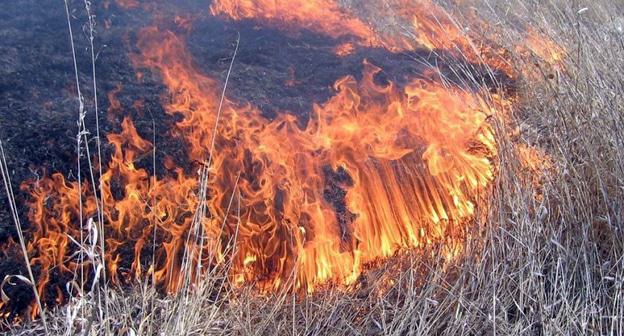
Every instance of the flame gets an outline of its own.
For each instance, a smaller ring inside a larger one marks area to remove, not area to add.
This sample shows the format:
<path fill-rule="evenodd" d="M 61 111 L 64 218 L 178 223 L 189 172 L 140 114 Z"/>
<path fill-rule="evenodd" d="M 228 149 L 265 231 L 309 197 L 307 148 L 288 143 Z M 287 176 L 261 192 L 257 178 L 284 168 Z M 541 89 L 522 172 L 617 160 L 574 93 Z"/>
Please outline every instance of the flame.
<path fill-rule="evenodd" d="M 353 53 L 355 48 L 353 44 L 348 42 L 341 44 L 334 48 L 334 53 L 338 56 L 344 57 Z"/>
<path fill-rule="evenodd" d="M 266 24 L 284 28 L 288 31 L 310 30 L 319 33 L 323 33 L 333 38 L 351 36 L 356 38 L 362 45 L 382 46 L 382 41 L 370 27 L 358 18 L 345 11 L 333 0 L 302 0 L 286 1 L 264 0 L 215 0 L 210 7 L 210 12 L 214 15 L 221 15 L 226 16 L 234 20 L 251 19 L 261 20 Z"/>
<path fill-rule="evenodd" d="M 525 173 L 522 177 L 526 185 L 531 185 L 534 192 L 534 198 L 538 201 L 543 201 L 543 192 L 544 178 L 550 173 L 556 171 L 556 167 L 552 160 L 552 158 L 541 149 L 529 146 L 526 144 L 521 143 L 516 146 L 516 153 L 520 164 Z"/>
<path fill-rule="evenodd" d="M 253 281 L 266 289 L 284 286 L 311 291 L 318 285 L 331 281 L 348 284 L 356 280 L 365 264 L 391 255 L 400 248 L 424 246 L 429 243 L 457 235 L 474 211 L 474 197 L 493 177 L 493 166 L 489 158 L 497 152 L 487 117 L 493 113 L 479 94 L 417 78 L 402 89 L 392 83 L 380 87 L 374 80 L 379 68 L 365 61 L 363 79 L 359 82 L 349 75 L 335 82 L 335 95 L 324 103 L 315 105 L 312 120 L 301 130 L 292 114 L 282 114 L 272 122 L 262 118 L 258 110 L 249 104 L 239 105 L 226 99 L 219 124 L 216 119 L 219 97 L 219 84 L 196 69 L 183 41 L 171 32 L 149 28 L 142 31 L 139 46 L 142 54 L 134 58 L 136 66 L 147 67 L 160 74 L 169 92 L 164 107 L 168 113 L 183 115 L 176 126 L 188 147 L 189 159 L 195 162 L 210 162 L 209 195 L 205 202 L 209 215 L 199 220 L 208 239 L 195 248 L 215 257 L 209 263 L 221 263 L 227 255 L 224 241 L 235 240 L 236 251 L 231 255 L 231 275 L 234 282 Z M 182 168 L 169 161 L 174 175 L 161 178 L 151 177 L 145 169 L 136 167 L 136 162 L 151 151 L 152 145 L 140 136 L 128 118 L 122 121 L 120 133 L 107 136 L 114 152 L 101 179 L 108 266 L 112 283 L 119 283 L 124 272 L 139 277 L 145 272 L 147 248 L 155 229 L 162 234 L 162 248 L 156 251 L 155 277 L 170 291 L 176 291 L 180 283 L 181 256 L 189 246 L 186 237 L 196 219 L 193 214 L 201 202 L 197 189 L 198 178 L 186 176 Z M 24 185 L 32 195 L 30 220 L 37 224 L 30 250 L 34 257 L 31 261 L 45 269 L 57 267 L 67 273 L 83 267 L 72 253 L 69 237 L 80 237 L 78 182 L 68 182 L 58 173 L 35 184 Z M 338 220 L 339 207 L 323 194 L 329 180 L 328 171 L 347 173 L 349 180 L 339 185 L 345 190 L 342 213 L 352 216 L 352 221 Z M 83 183 L 83 221 L 96 216 L 97 202 L 88 183 Z M 235 216 L 227 210 L 234 194 L 239 194 L 240 215 Z M 123 267 L 123 250 L 134 250 L 131 265 Z M 42 293 L 49 279 L 44 276 L 38 285 Z"/>
<path fill-rule="evenodd" d="M 448 84 L 435 75 L 435 69 L 402 85 L 390 81 L 381 86 L 375 79 L 381 69 L 365 59 L 361 81 L 350 75 L 336 80 L 332 97 L 313 106 L 308 123 L 302 127 L 296 117 L 286 111 L 269 121 L 251 103 L 237 102 L 226 96 L 221 106 L 221 83 L 198 70 L 182 38 L 170 31 L 149 27 L 140 31 L 137 46 L 140 52 L 131 58 L 139 79 L 146 69 L 160 76 L 168 92 L 162 99 L 165 112 L 177 119 L 172 135 L 185 143 L 187 158 L 164 159 L 165 172 L 154 176 L 144 167 L 153 153 L 153 144 L 141 137 L 130 118 L 123 118 L 120 131 L 106 136 L 112 153 L 97 186 L 82 181 L 67 181 L 60 173 L 21 185 L 31 196 L 28 204 L 32 238 L 28 246 L 32 264 L 41 270 L 37 287 L 43 297 L 49 289 L 51 268 L 70 275 L 93 266 L 81 253 L 77 243 L 93 244 L 95 223 L 105 226 L 106 263 L 112 284 L 150 274 L 169 292 L 178 291 L 189 268 L 194 277 L 209 268 L 227 264 L 233 284 L 254 283 L 264 291 L 283 287 L 309 292 L 326 283 L 353 284 L 367 265 L 406 248 L 420 248 L 439 241 L 449 246 L 443 253 L 451 259 L 462 251 L 461 238 L 467 222 L 473 219 L 496 172 L 493 158 L 497 155 L 497 146 L 489 118 L 503 113 L 493 106 L 508 106 L 511 101 L 473 89 Z M 428 1 L 419 1 L 420 6 L 403 6 L 399 16 L 410 22 L 411 36 L 399 37 L 383 34 L 331 1 L 215 0 L 210 7 L 210 13 L 235 20 L 252 19 L 290 31 L 310 30 L 340 40 L 335 52 L 343 57 L 364 46 L 384 47 L 393 52 L 423 48 L 465 58 L 479 64 L 483 62 L 506 73 L 516 75 L 495 46 L 483 44 L 478 47 L 442 10 Z M 111 113 L 119 114 L 118 87 L 109 93 Z M 178 17 L 175 22 L 189 32 L 191 20 Z M 293 68 L 284 85 L 299 85 Z M 99 209 L 104 223 L 97 223 Z M 493 105 L 486 94 L 499 103 Z M 200 169 L 200 175 L 188 173 Z"/>
<path fill-rule="evenodd" d="M 123 90 L 123 86 L 121 83 L 117 83 L 113 89 L 107 93 L 107 97 L 109 102 L 109 106 L 107 110 L 107 114 L 109 119 L 113 119 L 114 116 L 123 112 L 121 103 L 117 97 L 119 93 Z"/>
<path fill-rule="evenodd" d="M 545 75 L 552 79 L 555 72 L 565 72 L 565 60 L 566 50 L 550 38 L 544 38 L 544 35 L 529 26 L 524 34 L 524 44 L 516 46 L 516 52 L 536 66 L 523 68 L 522 72 L 525 78 L 531 81 L 537 81 Z"/>
<path fill-rule="evenodd" d="M 138 0 L 115 0 L 115 3 L 120 7 L 126 9 L 131 9 L 136 8 L 140 6 L 140 4 Z"/>
<path fill-rule="evenodd" d="M 557 65 L 562 63 L 565 57 L 566 52 L 563 48 L 552 40 L 544 37 L 545 36 L 532 28 L 528 28 L 525 34 L 525 48 L 531 51 L 536 56 L 543 61 L 553 66 Z"/>
<path fill-rule="evenodd" d="M 174 176 L 161 179 L 150 177 L 147 171 L 136 167 L 135 162 L 138 156 L 146 153 L 151 148 L 151 144 L 140 137 L 131 121 L 125 117 L 122 123 L 122 131 L 118 134 L 111 134 L 107 136 L 109 143 L 115 147 L 106 172 L 101 176 L 103 209 L 106 225 L 107 260 L 113 283 L 118 283 L 119 248 L 127 244 L 134 247 L 134 256 L 131 268 L 132 273 L 140 275 L 144 251 L 142 249 L 156 226 L 167 224 L 166 237 L 171 244 L 179 243 L 181 237 L 175 227 L 182 227 L 191 220 L 185 214 L 195 209 L 196 203 L 194 195 L 197 180 L 185 177 L 180 168 L 176 169 Z M 92 192 L 92 188 L 86 181 L 82 186 L 82 212 L 84 227 L 80 227 L 79 187 L 78 182 L 67 182 L 61 174 L 55 173 L 49 178 L 45 178 L 33 183 L 25 183 L 21 187 L 30 192 L 32 198 L 28 205 L 31 210 L 29 214 L 30 221 L 36 224 L 33 234 L 35 238 L 28 246 L 32 264 L 41 266 L 43 270 L 58 268 L 64 273 L 75 273 L 82 267 L 86 267 L 87 260 L 74 253 L 78 247 L 70 241 L 80 242 L 80 238 L 90 235 L 94 229 L 92 224 L 86 224 L 88 220 L 96 217 L 97 201 Z M 177 250 L 165 247 L 156 257 L 160 272 L 158 279 L 164 278 L 173 267 L 167 267 L 168 259 L 174 262 Z M 42 273 L 38 283 L 39 292 L 43 295 L 46 285 L 50 280 L 47 271 Z"/>
<path fill-rule="evenodd" d="M 441 7 L 428 0 L 395 0 L 373 5 L 380 15 L 400 18 L 396 24 L 405 30 L 400 33 L 384 32 L 372 25 L 363 21 L 332 0 L 308 0 L 286 1 L 264 0 L 259 1 L 243 0 L 215 0 L 210 7 L 212 15 L 221 15 L 233 20 L 254 19 L 290 32 L 305 29 L 324 34 L 336 39 L 350 38 L 355 40 L 339 44 L 334 51 L 339 56 L 350 55 L 354 50 L 355 44 L 361 47 L 379 47 L 394 52 L 415 50 L 419 48 L 448 54 L 456 58 L 463 59 L 475 64 L 485 64 L 510 76 L 515 73 L 508 61 L 504 49 L 496 46 L 491 40 L 486 43 L 474 43 L 469 33 L 452 21 L 449 14 Z"/>

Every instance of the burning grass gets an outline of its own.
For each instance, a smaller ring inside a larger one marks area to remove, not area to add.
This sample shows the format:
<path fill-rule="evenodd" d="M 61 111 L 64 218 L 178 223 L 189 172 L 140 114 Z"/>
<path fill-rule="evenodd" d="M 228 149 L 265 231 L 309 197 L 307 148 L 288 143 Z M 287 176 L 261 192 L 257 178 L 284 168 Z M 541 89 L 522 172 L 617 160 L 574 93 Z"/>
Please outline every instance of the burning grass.
<path fill-rule="evenodd" d="M 170 192 L 170 186 L 237 186 L 241 176 L 229 171 L 245 171 L 244 160 L 227 161 L 247 155 L 226 144 L 234 138 L 261 153 L 270 179 L 284 173 L 295 185 L 283 190 L 302 197 L 321 190 L 306 177 L 322 174 L 322 166 L 340 163 L 350 176 L 379 180 L 378 184 L 354 180 L 345 206 L 367 224 L 397 223 L 396 231 L 385 236 L 354 231 L 360 245 L 346 249 L 332 240 L 340 234 L 319 232 L 333 217 L 324 218 L 331 206 L 320 202 L 312 204 L 316 211 L 289 210 L 264 214 L 271 218 L 292 214 L 292 220 L 318 213 L 309 219 L 320 244 L 288 246 L 300 256 L 328 251 L 333 259 L 348 255 L 350 261 L 334 260 L 316 264 L 283 266 L 280 275 L 269 274 L 263 267 L 285 261 L 274 245 L 242 244 L 253 248 L 235 258 L 226 258 L 232 247 L 205 250 L 206 255 L 222 259 L 220 266 L 201 270 L 191 254 L 201 252 L 167 241 L 166 255 L 183 257 L 185 261 L 171 266 L 175 259 L 152 260 L 151 269 L 142 269 L 140 253 L 128 274 L 137 277 L 131 289 L 121 290 L 102 285 L 84 289 L 70 281 L 68 303 L 48 316 L 48 328 L 52 334 L 267 334 L 336 334 L 546 334 L 569 333 L 622 334 L 624 326 L 622 237 L 623 209 L 622 77 L 624 69 L 617 56 L 622 53 L 621 7 L 600 1 L 585 9 L 554 0 L 550 2 L 484 3 L 476 0 L 450 6 L 451 16 L 436 18 L 439 25 L 453 24 L 450 45 L 426 31 L 411 37 L 433 50 L 448 48 L 467 59 L 450 67 L 469 83 L 489 93 L 482 96 L 457 96 L 465 106 L 481 106 L 483 98 L 498 113 L 484 113 L 485 107 L 463 109 L 473 117 L 435 122 L 440 113 L 427 116 L 432 125 L 425 130 L 408 122 L 434 110 L 403 103 L 392 86 L 379 87 L 376 83 L 343 78 L 336 85 L 336 96 L 315 108 L 318 119 L 302 131 L 287 118 L 262 127 L 251 117 L 254 107 L 234 105 L 212 86 L 217 84 L 193 71 L 180 81 L 191 61 L 167 58 L 168 54 L 146 54 L 137 62 L 159 70 L 173 95 L 170 110 L 189 114 L 178 126 L 185 130 L 194 160 L 201 161 L 206 151 L 230 151 L 207 166 L 227 167 L 228 171 L 210 176 L 208 169 L 190 182 L 180 169 L 177 181 L 157 179 L 145 171 L 133 176 L 124 171 L 137 155 L 150 152 L 152 144 L 140 138 L 129 121 L 124 121 L 123 133 L 107 137 L 116 148 L 102 181 L 107 186 L 107 173 L 128 176 L 137 195 L 162 195 L 168 207 L 149 207 L 149 213 L 175 213 L 182 203 L 192 212 L 226 213 L 217 227 L 257 216 L 241 205 L 241 199 L 252 203 L 251 209 L 267 209 L 265 189 L 246 189 L 259 198 L 223 191 L 207 209 L 188 203 L 188 193 Z M 470 174 L 439 166 L 453 157 L 455 169 L 468 161 L 477 185 L 488 191 L 444 183 L 458 179 L 440 177 L 440 186 L 424 188 L 449 199 L 399 209 L 406 194 L 399 183 L 393 190 L 395 176 L 407 177 L 402 169 L 415 170 L 403 143 L 386 142 L 373 136 L 400 133 L 406 128 L 428 145 L 428 169 L 466 177 Z M 98 199 L 86 197 L 83 206 L 70 210 L 90 212 L 99 220 L 86 220 L 81 241 L 84 249 L 79 265 L 60 259 L 57 264 L 78 275 L 85 266 L 107 268 L 108 282 L 116 283 L 113 253 L 102 259 L 98 222 L 114 223 L 120 218 L 133 218 L 141 197 L 127 197 L 126 215 L 107 218 L 100 214 Z M 504 99 L 474 71 L 473 61 L 482 56 L 491 68 L 509 74 L 519 69 L 514 96 Z M 400 211 L 408 218 L 432 217 L 422 227 L 432 233 L 443 212 L 452 225 L 461 224 L 461 234 L 435 233 L 427 244 L 413 243 Z M 313 26 L 336 36 L 348 31 L 356 38 L 354 46 L 381 42 L 383 38 L 363 28 L 364 22 L 340 15 L 328 17 L 344 25 Z M 57 205 L 63 210 L 78 202 L 69 198 L 80 188 L 88 193 L 96 184 L 68 184 L 59 176 L 51 178 L 48 192 L 65 192 L 69 196 Z M 403 91 L 431 104 L 440 101 L 431 83 L 415 82 Z M 310 14 L 285 18 L 290 25 L 311 24 L 322 14 L 308 8 Z M 214 12 L 249 17 L 251 1 L 236 15 L 219 0 L 210 8 Z M 448 148 L 448 142 L 466 143 L 479 134 L 481 152 L 457 146 Z M 14 333 L 43 332 L 41 323 L 35 322 L 12 328 Z M 238 124 L 217 123 L 212 116 L 194 111 L 218 110 L 226 120 L 238 120 Z M 382 104 L 397 109 L 379 109 L 366 98 L 379 95 L 395 102 Z M 281 160 L 304 163 L 309 170 L 289 172 L 290 164 L 274 165 Z M 177 42 L 158 32 L 146 31 L 164 46 Z M 39 251 L 69 238 L 46 236 Z M 258 293 L 258 286 L 232 286 L 237 280 L 275 289 Z M 281 134 L 294 142 L 278 147 L 272 137 Z M 396 22 L 422 29 L 434 21 Z M 379 116 L 388 123 L 381 134 L 367 128 L 380 123 Z M 401 167 L 384 167 L 384 160 L 407 160 Z M 378 164 L 352 157 L 367 151 Z M 444 130 L 447 125 L 461 126 L 465 120 L 468 131 Z M 331 128 L 334 118 L 322 119 L 327 115 L 343 118 L 338 129 Z M 155 285 L 164 282 L 171 295 L 159 294 Z M 303 295 L 291 289 L 316 287 L 313 294 Z M 102 193 L 102 209 L 117 196 Z M 322 158 L 301 156 L 300 148 L 304 147 Z M 152 238 L 153 227 L 147 226 L 140 240 Z M 457 28 L 454 21 L 471 26 L 470 34 Z M 497 48 L 477 44 L 487 36 Z M 307 204 L 311 196 L 293 200 L 293 205 Z M 374 186 L 386 184 L 385 194 L 377 195 Z M 212 226 L 193 225 L 195 216 L 190 216 L 188 226 L 206 229 Z M 466 34 L 466 44 L 458 43 L 457 34 Z M 366 114 L 355 101 L 377 113 Z M 414 113 L 413 119 L 400 119 L 402 113 Z M 346 105 L 356 110 L 358 118 L 352 118 Z M 364 204 L 380 207 L 372 210 L 358 208 Z M 386 219 L 378 214 L 389 213 L 398 218 Z M 418 250 L 397 249 L 403 243 Z M 400 240 L 384 245 L 383 239 L 396 238 Z M 444 107 L 463 105 L 451 100 Z M 261 17 L 274 18 L 276 14 L 270 11 Z M 58 255 L 38 252 L 39 258 Z M 343 149 L 361 142 L 362 148 Z M 349 283 L 348 287 L 333 286 L 337 282 Z M 182 49 L 176 49 L 175 56 L 185 55 Z M 369 258 L 355 263 L 354 256 Z M 237 230 L 227 236 L 239 239 Z M 156 217 L 140 213 L 140 219 Z M 304 277 L 288 278 L 292 272 Z M 117 245 L 107 240 L 107 249 Z M 250 133 L 237 134 L 239 127 Z M 209 124 L 208 130 L 196 125 Z"/>

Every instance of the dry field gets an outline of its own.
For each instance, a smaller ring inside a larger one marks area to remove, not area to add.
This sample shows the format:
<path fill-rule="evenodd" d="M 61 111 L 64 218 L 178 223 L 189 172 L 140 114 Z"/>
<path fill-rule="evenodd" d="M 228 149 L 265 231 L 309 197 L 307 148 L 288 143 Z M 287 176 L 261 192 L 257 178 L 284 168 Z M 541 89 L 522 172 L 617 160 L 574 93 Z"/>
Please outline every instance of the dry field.
<path fill-rule="evenodd" d="M 516 67 L 531 69 L 531 80 L 520 81 L 517 88 L 517 101 L 508 112 L 508 121 L 493 120 L 498 145 L 496 176 L 492 183 L 487 206 L 478 214 L 462 240 L 461 253 L 450 261 L 443 259 L 445 244 L 433 244 L 425 249 L 400 253 L 365 272 L 357 285 L 347 288 L 327 285 L 309 295 L 295 294 L 289 291 L 259 293 L 254 288 L 226 286 L 227 274 L 221 269 L 209 272 L 196 283 L 186 285 L 175 294 L 164 296 L 147 280 L 130 288 L 98 287 L 71 298 L 69 304 L 45 310 L 45 325 L 41 319 L 11 327 L 10 334 L 91 335 L 425 335 L 433 334 L 466 335 L 500 334 L 505 335 L 623 335 L 624 331 L 624 64 L 624 6 L 617 1 L 517 0 L 466 0 L 443 3 L 458 25 L 470 27 L 473 32 L 496 35 L 498 43 L 508 49 L 510 59 Z M 566 51 L 560 66 L 550 67 L 516 56 L 514 50 L 519 24 L 527 25 L 548 36 Z M 384 18 L 384 29 L 401 29 L 400 24 Z M 478 15 L 487 25 L 471 25 L 473 15 Z M 539 153 L 516 149 L 527 144 L 539 149 Z M 342 5 L 358 7 L 354 0 Z M 98 247 L 86 246 L 95 254 Z"/>

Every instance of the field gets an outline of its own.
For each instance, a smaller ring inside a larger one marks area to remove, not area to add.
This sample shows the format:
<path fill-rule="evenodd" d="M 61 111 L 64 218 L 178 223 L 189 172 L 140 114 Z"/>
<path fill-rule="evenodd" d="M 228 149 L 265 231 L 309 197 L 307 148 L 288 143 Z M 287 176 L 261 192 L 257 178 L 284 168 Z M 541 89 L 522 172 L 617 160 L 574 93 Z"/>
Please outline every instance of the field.
<path fill-rule="evenodd" d="M 524 71 L 514 86 L 513 104 L 508 105 L 504 118 L 491 118 L 497 145 L 495 158 L 496 174 L 483 196 L 486 205 L 479 207 L 469 226 L 452 243 L 462 247 L 449 258 L 449 245 L 443 240 L 421 248 L 402 250 L 367 267 L 355 284 L 348 286 L 324 284 L 310 294 L 297 293 L 287 288 L 264 292 L 253 286 L 229 286 L 228 266 L 210 269 L 195 281 L 186 282 L 172 294 L 165 295 L 150 277 L 121 286 L 93 286 L 92 291 L 69 282 L 67 304 L 48 308 L 33 321 L 6 322 L 4 328 L 13 335 L 49 334 L 54 335 L 419 335 L 439 334 L 456 335 L 577 335 L 624 335 L 624 61 L 624 5 L 615 1 L 545 1 L 449 0 L 441 3 L 459 27 L 470 27 L 471 34 L 492 36 L 506 51 L 511 65 Z M 529 26 L 554 42 L 547 52 L 558 61 L 551 64 L 518 55 L 518 26 Z M 4 148 L 7 171 L 22 160 L 16 145 Z M 0 140 L 21 137 L 1 117 Z M 99 246 L 83 242 L 94 264 L 107 262 L 97 256 Z M 233 59 L 230 70 L 235 80 L 245 77 Z M 342 1 L 344 7 L 361 8 L 356 0 Z M 17 204 L 17 215 L 27 222 L 23 205 Z M 402 29 L 399 23 L 380 23 L 387 29 Z M 480 75 L 464 69 L 478 86 Z M 3 226 L 14 225 L 10 216 L 2 216 Z M 26 280 L 12 279 L 16 282 L 29 282 L 25 267 L 19 270 Z M 89 29 L 74 28 L 74 34 L 89 34 Z M 16 190 L 21 180 L 7 175 Z M 389 18 L 375 18 L 375 13 L 359 14 L 382 21 Z M 7 193 L 0 194 L 3 206 L 8 203 Z M 89 61 L 78 65 L 91 72 Z M 73 4 L 77 11 L 85 11 L 84 6 Z M 75 146 L 75 141 L 67 136 L 64 140 Z M 195 278 L 194 271 L 187 269 L 189 278 Z M 563 52 L 552 55 L 554 46 Z"/>

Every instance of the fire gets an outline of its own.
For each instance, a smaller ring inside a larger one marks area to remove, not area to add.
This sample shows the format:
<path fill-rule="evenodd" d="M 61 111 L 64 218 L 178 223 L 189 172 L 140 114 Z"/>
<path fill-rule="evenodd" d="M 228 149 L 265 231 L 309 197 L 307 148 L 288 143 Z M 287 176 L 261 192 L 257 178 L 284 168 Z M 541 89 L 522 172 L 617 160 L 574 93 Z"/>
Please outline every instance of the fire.
<path fill-rule="evenodd" d="M 184 212 L 193 211 L 196 204 L 194 195 L 196 184 L 194 179 L 184 177 L 180 169 L 175 169 L 174 176 L 161 179 L 153 179 L 145 169 L 136 168 L 134 163 L 139 155 L 144 155 L 151 148 L 151 144 L 140 137 L 129 118 L 122 121 L 122 131 L 118 134 L 111 134 L 107 137 L 110 144 L 114 146 L 114 151 L 106 171 L 102 176 L 102 199 L 106 225 L 107 260 L 113 283 L 118 283 L 118 262 L 120 258 L 118 249 L 126 243 L 134 247 L 134 256 L 130 272 L 137 275 L 142 274 L 143 247 L 146 243 L 149 236 L 164 221 L 169 220 L 167 231 L 171 243 L 178 242 L 181 238 L 174 229 L 172 218 L 180 219 L 180 226 L 190 219 L 184 217 Z M 51 177 L 40 180 L 33 184 L 24 184 L 23 187 L 31 193 L 32 199 L 29 204 L 30 210 L 29 220 L 36 225 L 33 234 L 35 238 L 28 248 L 35 257 L 31 259 L 32 263 L 40 266 L 45 270 L 52 268 L 59 268 L 64 272 L 76 273 L 83 267 L 88 270 L 87 260 L 75 253 L 80 237 L 88 235 L 92 230 L 86 223 L 96 217 L 97 200 L 93 194 L 93 188 L 86 181 L 82 186 L 82 214 L 84 221 L 84 228 L 80 227 L 79 187 L 77 182 L 68 183 L 61 174 L 55 173 Z M 165 247 L 164 251 L 158 251 L 157 263 L 162 265 L 159 275 L 159 279 L 167 275 L 167 260 L 175 261 L 174 251 Z M 39 289 L 42 295 L 49 280 L 46 271 L 39 282 Z"/>
<path fill-rule="evenodd" d="M 131 9 L 139 7 L 140 4 L 138 0 L 115 0 L 116 4 L 121 7 L 125 9 Z"/>
<path fill-rule="evenodd" d="M 565 50 L 553 41 L 549 39 L 544 39 L 544 36 L 535 30 L 528 27 L 525 37 L 525 47 L 541 60 L 553 66 L 561 64 L 565 56 Z"/>
<path fill-rule="evenodd" d="M 401 32 L 385 32 L 370 24 L 363 21 L 353 14 L 339 6 L 335 0 L 293 1 L 284 1 L 264 0 L 260 1 L 242 0 L 215 0 L 209 9 L 213 15 L 223 15 L 233 20 L 253 19 L 262 21 L 289 32 L 305 29 L 324 34 L 336 39 L 354 39 L 350 42 L 344 42 L 335 48 L 335 53 L 340 56 L 351 54 L 355 47 L 354 43 L 361 47 L 381 47 L 393 52 L 402 52 L 420 48 L 450 55 L 458 59 L 463 59 L 474 64 L 485 64 L 510 76 L 515 73 L 505 58 L 505 50 L 492 43 L 475 43 L 468 32 L 463 29 L 450 19 L 450 15 L 441 7 L 428 0 L 399 0 L 387 1 L 382 4 L 373 4 L 375 11 L 384 15 L 398 18 L 397 25 L 404 28 Z"/>
<path fill-rule="evenodd" d="M 369 26 L 358 18 L 345 11 L 333 0 L 297 0 L 293 1 L 255 0 L 216 0 L 210 5 L 210 10 L 213 15 L 225 15 L 234 20 L 249 19 L 259 19 L 266 23 L 279 27 L 283 27 L 290 31 L 295 30 L 299 31 L 304 29 L 326 34 L 333 38 L 351 36 L 356 38 L 359 43 L 366 45 L 381 46 L 382 41 Z"/>
<path fill-rule="evenodd" d="M 559 45 L 550 39 L 546 39 L 537 31 L 529 27 L 524 34 L 524 38 L 525 44 L 516 46 L 516 52 L 522 55 L 533 64 L 538 67 L 529 67 L 522 70 L 524 77 L 532 80 L 540 78 L 546 75 L 553 78 L 555 72 L 565 72 L 564 62 L 566 51 Z"/>
<path fill-rule="evenodd" d="M 117 97 L 119 93 L 123 90 L 123 85 L 119 82 L 115 87 L 115 88 L 108 92 L 107 97 L 109 102 L 109 106 L 107 112 L 109 119 L 114 119 L 114 116 L 123 112 L 121 103 Z"/>
<path fill-rule="evenodd" d="M 183 38 L 170 31 L 149 27 L 139 32 L 138 53 L 131 57 L 139 77 L 146 69 L 160 77 L 168 92 L 162 99 L 165 112 L 178 120 L 171 134 L 186 144 L 187 158 L 165 159 L 163 173 L 151 175 L 147 167 L 155 146 L 140 135 L 130 118 L 123 118 L 120 131 L 106 136 L 112 152 L 97 186 L 85 181 L 68 182 L 60 173 L 21 185 L 31 195 L 29 220 L 33 225 L 28 249 L 32 263 L 41 269 L 38 290 L 45 298 L 52 268 L 69 275 L 93 267 L 77 245 L 94 243 L 88 239 L 95 224 L 103 224 L 106 249 L 105 259 L 110 281 L 117 285 L 130 276 L 138 279 L 149 273 L 170 293 L 178 290 L 189 273 L 192 278 L 213 267 L 227 266 L 232 284 L 253 283 L 263 290 L 282 288 L 311 292 L 326 283 L 354 284 L 367 265 L 407 248 L 420 248 L 436 242 L 447 242 L 449 258 L 461 252 L 460 237 L 479 206 L 486 206 L 482 197 L 496 173 L 497 146 L 489 118 L 501 114 L 487 98 L 485 92 L 444 82 L 436 76 L 415 76 L 405 84 L 376 82 L 381 69 L 365 59 L 361 79 L 349 75 L 335 81 L 333 96 L 313 106 L 308 123 L 302 127 L 295 116 L 285 111 L 272 120 L 265 119 L 252 102 L 240 102 L 221 95 L 221 83 L 198 70 Z M 307 29 L 341 41 L 335 52 L 343 56 L 365 46 L 385 47 L 392 52 L 422 48 L 458 55 L 478 64 L 484 61 L 505 73 L 513 72 L 495 47 L 477 47 L 449 18 L 443 9 L 423 0 L 423 6 L 404 7 L 399 14 L 410 23 L 412 36 L 398 38 L 382 33 L 330 0 L 299 1 L 242 1 L 215 0 L 210 7 L 211 13 L 234 20 L 251 19 L 291 31 Z M 110 92 L 111 112 L 120 115 L 121 106 L 116 97 L 122 85 Z M 293 68 L 285 85 L 299 85 Z M 186 32 L 191 21 L 182 19 Z M 99 210 L 104 222 L 97 223 Z"/>
<path fill-rule="evenodd" d="M 334 48 L 334 53 L 338 56 L 344 57 L 345 56 L 352 54 L 354 51 L 354 45 L 351 43 L 346 43 L 340 44 L 340 45 Z"/>
<path fill-rule="evenodd" d="M 140 136 L 129 119 L 124 119 L 120 134 L 109 134 L 108 139 L 114 150 L 106 171 L 101 178 L 103 211 L 106 228 L 107 262 L 113 283 L 118 283 L 121 274 L 143 275 L 147 260 L 145 248 L 150 244 L 155 229 L 162 237 L 162 249 L 157 251 L 154 273 L 170 292 L 179 287 L 182 255 L 187 248 L 204 250 L 214 258 L 201 263 L 220 263 L 225 257 L 227 246 L 220 242 L 235 239 L 231 273 L 234 281 L 255 281 L 265 288 L 284 286 L 311 291 L 318 285 L 330 281 L 348 284 L 354 282 L 367 263 L 389 256 L 400 248 L 421 246 L 458 234 L 463 222 L 473 214 L 475 194 L 486 187 L 493 176 L 494 168 L 489 158 L 497 152 L 487 117 L 494 113 L 477 93 L 418 78 L 402 89 L 392 83 L 382 86 L 375 83 L 374 77 L 381 69 L 365 61 L 364 78 L 359 82 L 349 75 L 335 83 L 335 96 L 314 108 L 314 117 L 304 129 L 299 128 L 295 117 L 285 113 L 273 121 L 263 119 L 253 106 L 225 101 L 220 122 L 216 118 L 219 99 L 217 82 L 197 71 L 181 39 L 171 33 L 150 28 L 143 31 L 139 43 L 142 54 L 134 59 L 138 66 L 148 67 L 160 74 L 170 93 L 164 102 L 167 112 L 184 116 L 176 126 L 188 145 L 189 159 L 195 162 L 211 162 L 208 197 L 204 200 L 209 214 L 199 221 L 207 238 L 201 246 L 189 247 L 186 237 L 197 219 L 192 215 L 201 203 L 197 190 L 198 178 L 186 176 L 182 168 L 174 167 L 172 177 L 155 178 L 134 163 L 149 152 L 152 145 Z M 71 272 L 83 267 L 73 255 L 69 241 L 80 236 L 78 182 L 67 183 L 59 173 L 28 187 L 32 196 L 30 220 L 37 225 L 34 242 L 30 247 L 35 263 L 46 268 L 55 267 Z M 342 212 L 351 216 L 353 221 L 338 220 L 338 206 L 324 196 L 329 170 L 350 176 L 340 186 L 346 191 Z M 83 222 L 95 217 L 97 201 L 86 182 L 83 189 Z M 131 246 L 134 254 L 129 270 L 121 266 L 121 251 Z M 236 216 L 227 210 L 234 194 L 238 194 L 240 207 Z M 43 292 L 46 281 L 39 282 Z"/>

